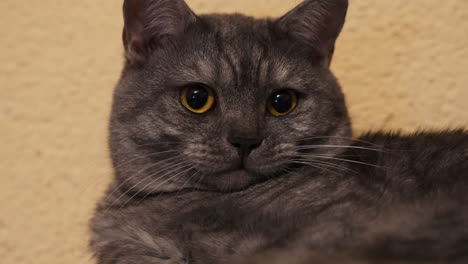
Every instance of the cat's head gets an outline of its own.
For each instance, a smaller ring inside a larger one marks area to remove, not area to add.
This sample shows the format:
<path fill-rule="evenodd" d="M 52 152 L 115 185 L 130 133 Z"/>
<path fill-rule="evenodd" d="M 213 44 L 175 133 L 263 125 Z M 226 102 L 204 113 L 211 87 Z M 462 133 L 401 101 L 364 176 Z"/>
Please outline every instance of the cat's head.
<path fill-rule="evenodd" d="M 329 69 L 335 42 L 343 25 L 347 8 L 347 0 L 307 0 L 279 19 L 256 19 L 241 15 L 195 15 L 183 0 L 126 0 L 124 6 L 125 28 L 123 34 L 126 59 L 126 65 L 115 93 L 111 123 L 111 146 L 114 165 L 119 182 L 135 191 L 149 192 L 172 191 L 184 188 L 205 188 L 225 191 L 242 189 L 256 182 L 272 177 L 278 177 L 307 165 L 307 155 L 329 155 L 340 149 L 320 146 L 337 145 L 345 138 L 350 136 L 350 123 L 340 87 Z"/>

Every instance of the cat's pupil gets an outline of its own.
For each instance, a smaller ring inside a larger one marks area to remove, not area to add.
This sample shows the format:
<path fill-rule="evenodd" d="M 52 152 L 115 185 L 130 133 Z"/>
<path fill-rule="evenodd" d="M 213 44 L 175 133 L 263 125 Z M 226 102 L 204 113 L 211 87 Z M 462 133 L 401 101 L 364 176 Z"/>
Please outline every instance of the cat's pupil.
<path fill-rule="evenodd" d="M 286 91 L 281 91 L 274 94 L 273 93 L 271 105 L 278 113 L 284 113 L 288 112 L 291 108 L 293 103 L 293 99 L 291 95 L 291 94 Z"/>
<path fill-rule="evenodd" d="M 196 86 L 189 89 L 188 90 L 186 96 L 187 104 L 194 109 L 200 109 L 204 107 L 207 103 L 209 95 L 209 93 L 206 88 L 205 88 L 201 86 Z"/>

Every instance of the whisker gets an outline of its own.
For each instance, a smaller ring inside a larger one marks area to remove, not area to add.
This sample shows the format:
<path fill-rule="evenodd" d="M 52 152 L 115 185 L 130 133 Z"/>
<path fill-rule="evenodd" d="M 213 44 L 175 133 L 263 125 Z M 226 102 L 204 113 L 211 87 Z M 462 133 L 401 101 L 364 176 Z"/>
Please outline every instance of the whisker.
<path fill-rule="evenodd" d="M 194 175 L 198 175 L 200 174 L 199 171 L 197 171 L 193 173 L 188 179 L 181 187 L 179 191 L 179 192 L 184 189 L 184 188 L 189 181 L 190 183 L 190 180 L 194 177 L 196 176 Z"/>
<path fill-rule="evenodd" d="M 317 169 L 322 170 L 322 169 L 332 173 L 337 173 L 334 171 L 332 171 L 326 168 L 318 166 L 319 165 L 311 162 L 307 162 L 296 160 L 294 160 L 290 161 L 293 163 L 306 165 L 307 166 L 312 167 Z"/>
<path fill-rule="evenodd" d="M 290 169 L 284 168 L 280 169 L 281 172 L 289 173 L 291 174 L 298 175 L 297 172 L 294 171 Z M 293 163 L 295 161 L 290 160 L 289 162 Z"/>
<path fill-rule="evenodd" d="M 319 148 L 342 148 L 359 149 L 366 150 L 377 151 L 386 152 L 380 149 L 364 147 L 356 146 L 338 145 L 302 145 L 294 148 L 298 150 L 303 150 Z"/>
<path fill-rule="evenodd" d="M 156 167 L 156 166 L 169 161 L 180 158 L 181 157 L 175 156 L 174 156 L 157 162 L 149 165 L 142 169 L 138 171 L 134 174 L 126 179 L 115 188 L 108 196 L 111 197 L 117 191 L 126 183 L 142 173 L 148 169 Z"/>
<path fill-rule="evenodd" d="M 316 160 L 312 159 L 305 159 L 304 157 L 300 157 L 303 159 L 295 159 L 298 161 L 308 162 L 312 162 L 319 165 L 325 165 L 332 168 L 338 169 L 342 171 L 349 171 L 357 173 L 357 172 L 349 168 L 344 166 L 340 166 L 340 165 L 329 162 Z"/>
<path fill-rule="evenodd" d="M 328 171 L 333 173 L 337 173 L 339 171 L 352 171 L 350 169 L 336 165 L 331 163 L 320 161 L 312 160 L 297 159 L 290 161 L 297 164 L 310 165 L 315 165 L 315 168 L 324 169 Z M 338 171 L 334 171 L 328 170 L 325 168 L 332 168 Z"/>
<path fill-rule="evenodd" d="M 122 163 L 115 166 L 114 167 L 114 168 L 118 168 L 124 165 L 134 161 L 150 157 L 155 156 L 160 154 L 164 154 L 174 152 L 176 152 L 176 150 L 169 150 L 165 151 L 157 152 L 142 156 L 137 157 Z"/>
<path fill-rule="evenodd" d="M 114 170 L 124 165 L 134 161 L 149 157 L 154 156 L 161 154 L 173 153 L 177 151 L 175 150 L 166 150 L 168 151 L 163 151 L 157 152 L 142 156 L 137 157 L 126 161 L 118 165 L 113 168 Z M 157 164 L 159 164 L 162 162 L 158 162 L 155 164 L 151 164 L 148 166 L 142 169 L 135 174 L 129 177 L 123 182 L 118 185 L 111 193 L 106 196 L 110 197 L 121 187 L 130 180 L 135 177 L 142 172 L 146 170 L 151 168 Z M 101 183 L 105 182 L 109 180 L 108 178 L 102 178 L 98 177 L 100 178 L 92 179 L 92 180 L 88 187 L 84 188 L 83 187 L 82 193 L 86 193 L 93 188 L 94 188 L 101 185 Z M 169 158 L 162 161 L 167 161 L 172 159 L 173 158 Z M 83 197 L 85 196 L 83 195 L 79 195 Z"/>
<path fill-rule="evenodd" d="M 306 159 L 302 157 L 304 159 L 299 159 L 297 160 L 308 162 L 313 162 L 321 164 L 319 163 L 321 163 L 329 165 L 343 170 L 350 170 L 349 168 L 342 166 L 340 166 L 340 165 L 329 162 L 317 160 L 311 159 Z"/>
<path fill-rule="evenodd" d="M 310 166 L 318 169 L 322 169 L 321 167 L 315 166 L 317 165 L 310 162 L 307 162 L 302 160 L 294 159 L 287 159 L 286 161 L 289 163 L 300 164 Z"/>
<path fill-rule="evenodd" d="M 173 146 L 178 144 L 174 142 L 170 143 L 166 142 L 152 142 L 154 143 L 140 144 L 135 143 L 133 144 L 139 147 L 148 146 Z"/>
<path fill-rule="evenodd" d="M 189 168 L 175 175 L 170 177 L 161 183 L 157 185 L 154 189 L 156 190 L 165 183 L 175 178 L 180 177 L 184 174 L 194 168 L 192 167 Z M 149 192 L 146 194 L 141 198 L 137 201 L 139 202 L 143 200 L 149 195 L 152 193 L 150 192 Z"/>
<path fill-rule="evenodd" d="M 373 167 L 381 169 L 387 169 L 386 167 L 373 164 L 369 163 L 352 160 L 347 159 L 343 159 L 329 156 L 321 155 L 303 155 L 303 157 L 321 158 L 326 159 L 341 161 L 353 163 L 370 166 Z M 301 156 L 300 154 L 299 156 Z"/>
<path fill-rule="evenodd" d="M 78 264 L 89 263 L 93 263 L 94 256 L 92 255 L 88 255 L 90 256 L 84 256 L 82 260 L 78 262 Z"/>
<path fill-rule="evenodd" d="M 179 167 L 178 167 L 175 169 L 168 172 L 153 180 L 144 186 L 129 198 L 120 208 L 122 208 L 124 207 L 143 190 L 150 185 L 162 178 L 168 175 L 173 172 L 187 167 L 191 165 L 187 164 L 188 162 L 183 163 L 187 165 L 185 165 L 180 166 L 178 163 Z M 156 174 L 152 174 L 150 177 L 155 175 Z M 170 177 L 168 180 L 172 178 L 174 177 Z M 167 180 L 163 182 L 163 183 L 167 182 Z M 161 184 L 157 186 L 161 186 Z M 147 196 L 149 194 L 148 192 Z"/>
<path fill-rule="evenodd" d="M 346 139 L 355 142 L 359 142 L 378 147 L 384 147 L 384 146 L 377 144 L 376 144 L 372 142 L 359 139 L 349 137 L 335 136 L 313 136 L 311 137 L 306 137 L 303 139 L 322 139 L 329 138 Z"/>
<path fill-rule="evenodd" d="M 205 174 L 201 174 L 203 175 L 196 181 L 196 185 L 200 184 L 204 179 L 205 178 Z"/>
<path fill-rule="evenodd" d="M 120 199 L 126 195 L 136 187 L 145 181 L 157 174 L 164 171 L 181 165 L 181 164 L 185 164 L 189 162 L 183 161 L 182 162 L 176 163 L 177 164 L 171 163 L 167 164 L 164 166 L 158 169 L 156 172 L 152 173 L 143 179 L 141 180 L 123 193 L 117 198 L 113 201 L 111 205 L 108 206 L 108 209 L 115 205 Z M 155 179 L 158 180 L 159 178 Z"/>

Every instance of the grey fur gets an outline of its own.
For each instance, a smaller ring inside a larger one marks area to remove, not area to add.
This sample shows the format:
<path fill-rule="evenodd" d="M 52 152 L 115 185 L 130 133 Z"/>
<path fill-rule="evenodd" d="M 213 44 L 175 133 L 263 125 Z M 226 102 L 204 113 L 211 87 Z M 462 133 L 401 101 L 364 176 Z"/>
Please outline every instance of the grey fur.
<path fill-rule="evenodd" d="M 463 130 L 401 136 L 397 134 L 370 134 L 357 140 L 351 139 L 350 123 L 340 86 L 328 68 L 336 39 L 344 22 L 347 0 L 308 0 L 280 19 L 255 19 L 238 14 L 196 16 L 182 0 L 126 0 L 124 7 L 125 20 L 124 39 L 127 62 L 116 90 L 110 127 L 110 143 L 116 178 L 98 207 L 92 223 L 93 237 L 91 245 L 99 263 L 210 263 L 247 262 L 266 263 L 293 254 L 288 263 L 311 263 L 331 254 L 329 259 L 361 261 L 388 260 L 430 260 L 457 261 L 467 257 L 468 221 L 465 193 L 468 174 L 468 134 Z M 179 100 L 181 88 L 194 83 L 205 83 L 217 93 L 215 107 L 205 114 L 195 114 L 184 108 Z M 266 110 L 266 102 L 274 91 L 286 88 L 293 89 L 300 94 L 297 108 L 287 116 L 275 117 Z M 229 142 L 230 137 L 246 139 L 261 138 L 261 143 L 246 156 Z"/>

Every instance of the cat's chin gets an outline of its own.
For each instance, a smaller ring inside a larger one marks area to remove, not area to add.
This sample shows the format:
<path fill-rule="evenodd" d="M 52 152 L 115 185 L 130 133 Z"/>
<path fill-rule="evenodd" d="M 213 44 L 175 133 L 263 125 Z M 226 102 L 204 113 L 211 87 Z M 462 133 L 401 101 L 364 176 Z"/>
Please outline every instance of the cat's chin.
<path fill-rule="evenodd" d="M 232 170 L 221 173 L 220 174 L 211 176 L 209 180 L 210 182 L 209 184 L 215 188 L 220 191 L 225 191 L 229 192 L 238 191 L 246 188 L 258 181 L 259 177 L 245 169 L 235 169 L 237 170 Z"/>

